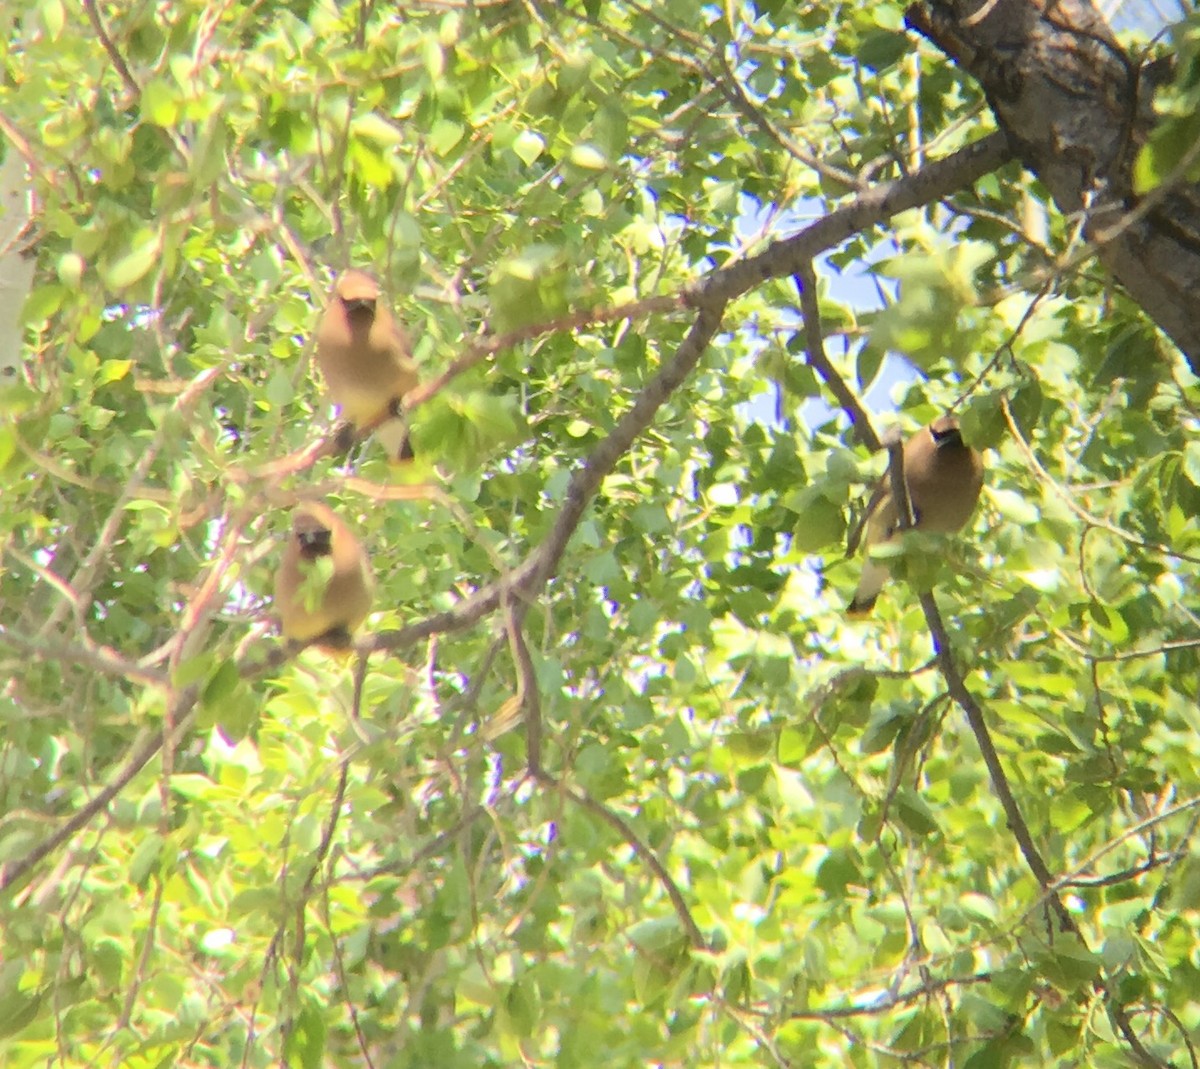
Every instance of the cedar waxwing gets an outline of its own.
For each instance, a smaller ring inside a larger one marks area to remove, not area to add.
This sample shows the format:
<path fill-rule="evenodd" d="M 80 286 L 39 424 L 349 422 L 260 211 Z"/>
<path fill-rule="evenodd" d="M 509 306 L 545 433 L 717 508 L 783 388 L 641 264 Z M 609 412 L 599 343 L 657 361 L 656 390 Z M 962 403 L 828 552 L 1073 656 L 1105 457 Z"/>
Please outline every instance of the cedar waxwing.
<path fill-rule="evenodd" d="M 976 506 L 982 486 L 983 466 L 981 455 L 963 442 L 957 419 L 945 415 L 918 431 L 904 445 L 903 454 L 905 478 L 917 529 L 940 533 L 953 533 L 963 527 Z M 886 473 L 869 503 L 864 543 L 867 549 L 891 539 L 896 532 L 898 517 Z M 865 615 L 870 612 L 888 576 L 886 564 L 867 556 L 856 592 L 848 608 L 848 613 Z"/>
<path fill-rule="evenodd" d="M 358 432 L 374 428 L 392 460 L 409 459 L 413 456 L 400 407 L 401 399 L 419 383 L 408 340 L 381 297 L 378 283 L 366 272 L 350 269 L 337 280 L 333 296 L 322 317 L 317 332 L 316 359 L 325 380 L 330 398 L 339 406 L 342 415 Z"/>
<path fill-rule="evenodd" d="M 352 634 L 369 612 L 373 594 L 373 579 L 367 555 L 349 528 L 325 503 L 303 502 L 295 509 L 282 563 L 276 575 L 274 601 L 285 639 L 305 642 L 316 640 L 319 647 L 330 651 L 343 650 L 350 646 Z M 329 558 L 332 566 L 323 589 L 312 589 L 320 580 L 309 577 L 322 558 Z"/>

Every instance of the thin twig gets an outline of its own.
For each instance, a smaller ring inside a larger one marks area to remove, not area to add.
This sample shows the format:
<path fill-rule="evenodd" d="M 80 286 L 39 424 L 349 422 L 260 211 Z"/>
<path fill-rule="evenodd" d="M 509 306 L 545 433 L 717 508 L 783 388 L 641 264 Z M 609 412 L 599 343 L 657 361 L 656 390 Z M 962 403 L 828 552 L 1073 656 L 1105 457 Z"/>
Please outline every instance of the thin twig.
<path fill-rule="evenodd" d="M 0 890 L 6 889 L 22 878 L 38 863 L 65 843 L 79 830 L 84 827 L 112 801 L 154 757 L 164 745 L 175 747 L 196 719 L 195 705 L 199 692 L 198 686 L 193 685 L 180 692 L 171 706 L 173 729 L 168 736 L 160 731 L 154 731 L 135 748 L 120 771 L 99 793 L 69 818 L 49 837 L 20 858 L 0 867 Z"/>
<path fill-rule="evenodd" d="M 114 66 L 132 99 L 140 98 L 141 90 L 126 61 L 109 34 L 98 11 L 95 0 L 82 0 L 82 6 L 96 35 Z"/>
<path fill-rule="evenodd" d="M 655 854 L 636 833 L 627 821 L 583 791 L 563 784 L 555 777 L 543 771 L 537 775 L 537 781 L 553 790 L 561 790 L 576 804 L 597 816 L 616 830 L 631 848 L 653 872 L 665 890 L 693 948 L 697 950 L 708 950 L 708 944 L 693 917 L 686 900 L 676 883 Z"/>
<path fill-rule="evenodd" d="M 799 293 L 808 363 L 821 377 L 851 421 L 861 442 L 872 452 L 878 451 L 881 444 L 869 416 L 858 397 L 848 386 L 833 366 L 824 349 L 824 337 L 820 317 L 816 278 L 811 260 L 798 269 L 793 277 Z"/>
<path fill-rule="evenodd" d="M 1088 511 L 1077 503 L 1067 489 L 1055 480 L 1038 460 L 1017 422 L 1006 395 L 1002 393 L 1000 397 L 1000 407 L 1013 439 L 1031 471 L 1038 480 L 1052 489 L 1074 515 L 1089 525 L 1103 530 L 1139 548 L 1159 553 L 1169 558 L 1200 564 L 1200 557 L 1180 552 L 1162 543 L 1150 542 Z"/>
<path fill-rule="evenodd" d="M 1011 789 L 985 720 L 983 711 L 969 690 L 953 658 L 949 636 L 932 592 L 920 593 L 920 600 L 939 660 L 939 665 L 951 695 L 964 712 L 988 770 L 993 789 L 999 799 L 1008 823 L 1029 868 L 1042 889 L 1043 899 L 1056 915 L 1063 930 L 1071 933 L 1086 946 L 1087 942 L 1081 929 L 1056 892 L 1057 884 L 1036 846 Z M 1106 1007 L 1133 1054 L 1145 1065 L 1158 1067 L 1165 1064 L 1150 1052 L 1133 1029 L 1127 1009 L 1117 1000 L 1112 981 L 1101 976 L 1095 982 L 1097 991 L 1103 994 Z"/>
<path fill-rule="evenodd" d="M 35 641 L 16 634 L 0 624 L 0 645 L 7 645 L 28 657 L 71 665 L 78 667 L 84 666 L 108 676 L 162 688 L 170 686 L 167 674 L 140 667 L 137 663 L 127 660 L 108 647 L 98 646 L 87 640 L 85 645 L 76 645 L 46 640 Z"/>
<path fill-rule="evenodd" d="M 915 526 L 916 520 L 908 490 L 904 467 L 903 440 L 897 431 L 889 435 L 885 443 L 889 455 L 888 474 L 888 484 L 897 516 L 897 529 L 901 531 L 907 530 Z"/>
<path fill-rule="evenodd" d="M 518 671 L 518 698 L 524 710 L 528 774 L 536 777 L 542 773 L 541 752 L 542 728 L 540 698 L 535 670 L 523 632 L 523 624 L 526 611 L 526 606 L 506 602 L 504 606 L 505 626 L 513 658 Z"/>
<path fill-rule="evenodd" d="M 982 754 L 993 789 L 1005 813 L 1007 823 L 1014 836 L 1030 870 L 1047 897 L 1047 901 L 1059 918 L 1063 929 L 1081 936 L 1076 922 L 1052 891 L 1055 881 L 1039 851 L 1014 796 L 988 728 L 982 709 L 966 686 L 965 681 L 953 657 L 950 638 L 934 596 L 928 591 L 918 595 L 934 644 L 942 674 L 951 696 L 963 711 Z"/>
<path fill-rule="evenodd" d="M 151 898 L 149 916 L 135 974 L 129 982 L 122 1005 L 122 1009 L 115 1026 L 115 1031 L 122 1031 L 130 1027 L 137 995 L 151 972 L 151 957 L 156 947 L 156 935 L 160 912 L 165 890 L 165 880 L 160 872 L 154 875 L 154 891 Z"/>
<path fill-rule="evenodd" d="M 404 396 L 403 403 L 406 411 L 411 411 L 437 394 L 451 381 L 489 356 L 524 342 L 549 334 L 565 331 L 577 331 L 588 327 L 641 318 L 649 315 L 680 310 L 686 308 L 686 298 L 681 294 L 652 297 L 626 304 L 577 312 L 523 327 L 471 343 L 465 353 L 450 363 L 440 374 L 415 388 Z"/>
<path fill-rule="evenodd" d="M 826 1021 L 840 1018 L 874 1016 L 882 1015 L 904 1005 L 927 998 L 934 993 L 956 987 L 992 982 L 993 976 L 988 971 L 966 976 L 950 977 L 937 980 L 924 980 L 919 984 L 884 998 L 873 998 L 865 1003 L 847 1006 L 818 1009 L 790 1011 L 787 1015 L 789 1019 Z"/>
<path fill-rule="evenodd" d="M 139 460 L 96 537 L 88 554 L 71 579 L 70 585 L 82 602 L 90 597 L 96 582 L 100 565 L 116 538 L 122 522 L 126 517 L 126 505 L 136 498 L 158 457 L 159 451 L 170 437 L 174 426 L 171 420 L 163 420 L 153 439 L 144 449 Z M 201 395 L 221 374 L 221 367 L 206 369 L 197 374 L 175 401 L 173 408 L 176 413 L 186 416 L 198 401 Z M 62 626 L 64 602 L 60 602 L 49 615 L 39 631 L 40 636 L 56 633 Z"/>

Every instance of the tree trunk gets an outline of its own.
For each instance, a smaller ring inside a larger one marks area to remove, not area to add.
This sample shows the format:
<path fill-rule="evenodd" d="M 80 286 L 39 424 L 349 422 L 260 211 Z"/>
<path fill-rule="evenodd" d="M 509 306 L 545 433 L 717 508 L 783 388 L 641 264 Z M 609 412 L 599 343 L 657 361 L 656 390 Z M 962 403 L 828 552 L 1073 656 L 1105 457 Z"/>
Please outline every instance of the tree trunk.
<path fill-rule="evenodd" d="M 1140 199 L 1132 192 L 1131 175 L 1134 161 L 1154 123 L 1152 70 L 1126 54 L 1090 0 L 927 0 L 908 9 L 907 21 L 979 81 L 997 121 L 1021 161 L 1045 184 L 1063 214 L 1084 213 L 1084 233 L 1111 274 L 1184 353 L 1194 373 L 1200 374 L 1200 196 L 1194 183 L 1167 183 Z"/>

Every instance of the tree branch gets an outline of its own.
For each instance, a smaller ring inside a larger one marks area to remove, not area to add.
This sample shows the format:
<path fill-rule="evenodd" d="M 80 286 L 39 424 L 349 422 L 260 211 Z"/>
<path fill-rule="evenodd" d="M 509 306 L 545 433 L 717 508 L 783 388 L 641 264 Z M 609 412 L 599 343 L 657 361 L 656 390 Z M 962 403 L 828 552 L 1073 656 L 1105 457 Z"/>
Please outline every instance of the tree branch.
<path fill-rule="evenodd" d="M 1083 945 L 1087 945 L 1082 931 L 1056 893 L 1057 883 L 1038 850 L 1014 796 L 987 726 L 983 711 L 969 690 L 953 658 L 949 637 L 933 594 L 927 591 L 920 594 L 920 602 L 932 636 L 940 667 L 950 694 L 963 711 L 982 754 L 993 788 L 1005 813 L 1007 823 L 1015 838 L 1027 865 L 1042 889 L 1043 898 L 1058 918 L 1062 929 L 1073 934 Z M 1146 1048 L 1132 1026 L 1127 1010 L 1118 1001 L 1110 981 L 1100 976 L 1095 985 L 1104 994 L 1106 1005 L 1129 1048 L 1143 1065 L 1160 1068 L 1165 1064 Z"/>
<path fill-rule="evenodd" d="M 437 394 L 451 381 L 489 356 L 546 334 L 568 331 L 575 331 L 589 327 L 639 318 L 657 313 L 677 311 L 686 307 L 686 300 L 681 294 L 667 294 L 611 307 L 584 310 L 509 331 L 502 334 L 478 339 L 468 344 L 467 352 L 454 360 L 437 376 L 417 386 L 403 398 L 404 411 L 411 411 Z"/>
<path fill-rule="evenodd" d="M 108 33 L 97 8 L 95 0 L 82 0 L 82 6 L 95 33 L 130 95 L 132 101 L 140 98 L 141 90 L 123 56 Z"/>
<path fill-rule="evenodd" d="M 824 334 L 821 326 L 816 277 L 811 260 L 798 270 L 794 277 L 800 300 L 808 363 L 821 377 L 853 424 L 860 440 L 871 452 L 877 451 L 881 444 L 868 414 L 857 396 L 846 384 L 829 359 L 824 348 Z"/>
<path fill-rule="evenodd" d="M 596 815 L 616 830 L 624 840 L 652 871 L 664 888 L 694 950 L 708 950 L 708 944 L 691 914 L 690 909 L 677 884 L 659 860 L 656 854 L 647 846 L 626 821 L 606 806 L 592 798 L 584 792 L 563 784 L 555 777 L 543 771 L 536 775 L 537 781 L 553 789 L 562 790 L 573 802 Z"/>
<path fill-rule="evenodd" d="M 1196 311 L 1195 294 L 1200 287 L 1200 203 L 1195 182 L 1155 190 L 1152 209 L 1139 211 L 1140 198 L 1131 185 L 1134 161 L 1155 123 L 1152 73 L 1125 52 L 1092 0 L 1009 0 L 981 5 L 967 0 L 927 0 L 909 6 L 905 20 L 979 82 L 998 124 L 1024 164 L 1047 187 L 1063 215 L 1082 217 L 1085 234 L 1107 269 L 1183 353 L 1194 372 L 1200 371 L 1200 316 Z"/>
<path fill-rule="evenodd" d="M 874 998 L 862 1004 L 822 1009 L 790 1011 L 787 1015 L 789 1019 L 828 1021 L 832 1019 L 881 1015 L 899 1007 L 920 1000 L 924 1000 L 934 993 L 944 992 L 951 988 L 993 982 L 992 973 L 982 972 L 966 976 L 950 977 L 937 980 L 928 979 L 913 987 L 882 998 Z"/>
<path fill-rule="evenodd" d="M 141 666 L 122 657 L 110 648 L 96 645 L 89 640 L 83 645 L 75 645 L 45 641 L 35 641 L 16 634 L 0 624 L 0 645 L 8 645 L 22 654 L 39 660 L 59 662 L 77 667 L 84 666 L 110 677 L 124 679 L 146 685 L 165 688 L 169 686 L 169 679 L 165 674 Z"/>
<path fill-rule="evenodd" d="M 701 310 L 675 355 L 644 388 L 631 408 L 623 415 L 611 433 L 593 449 L 568 484 L 564 504 L 544 541 L 507 575 L 497 579 L 454 608 L 398 630 L 378 633 L 355 644 L 363 652 L 404 649 L 434 633 L 462 630 L 497 608 L 505 595 L 524 600 L 539 591 L 553 574 L 588 504 L 603 481 L 634 441 L 651 423 L 658 410 L 692 371 L 721 325 L 725 302 L 717 301 Z"/>
<path fill-rule="evenodd" d="M 117 775 L 91 800 L 62 824 L 53 834 L 22 857 L 0 867 L 0 890 L 6 889 L 22 878 L 38 863 L 57 849 L 79 830 L 84 827 L 110 803 L 156 755 L 166 745 L 173 749 L 195 721 L 196 712 L 194 708 L 199 692 L 198 686 L 192 685 L 178 694 L 170 709 L 170 721 L 175 727 L 168 733 L 156 730 L 136 748 Z"/>
<path fill-rule="evenodd" d="M 766 280 L 796 275 L 818 255 L 904 211 L 929 204 L 969 185 L 1014 158 L 1003 134 L 994 133 L 944 158 L 931 162 L 913 174 L 877 186 L 855 197 L 790 237 L 773 242 L 761 253 L 713 272 L 696 290 L 695 303 L 704 303 L 712 299 L 733 300 Z"/>

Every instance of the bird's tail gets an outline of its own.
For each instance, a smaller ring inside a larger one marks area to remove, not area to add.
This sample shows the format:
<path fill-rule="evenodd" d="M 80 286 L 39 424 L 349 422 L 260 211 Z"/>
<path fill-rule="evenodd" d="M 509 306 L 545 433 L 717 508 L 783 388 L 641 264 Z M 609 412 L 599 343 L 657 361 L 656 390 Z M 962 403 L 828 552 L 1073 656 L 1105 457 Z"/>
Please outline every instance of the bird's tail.
<path fill-rule="evenodd" d="M 847 613 L 852 616 L 866 616 L 871 612 L 879 595 L 889 575 L 887 568 L 868 557 L 864 562 L 860 580 L 853 598 L 847 608 Z"/>
<path fill-rule="evenodd" d="M 387 420 L 378 427 L 375 432 L 376 436 L 385 449 L 390 460 L 394 462 L 401 462 L 413 460 L 415 455 L 412 448 L 409 427 L 403 419 L 396 418 Z"/>

